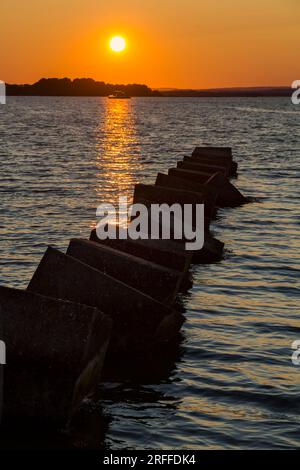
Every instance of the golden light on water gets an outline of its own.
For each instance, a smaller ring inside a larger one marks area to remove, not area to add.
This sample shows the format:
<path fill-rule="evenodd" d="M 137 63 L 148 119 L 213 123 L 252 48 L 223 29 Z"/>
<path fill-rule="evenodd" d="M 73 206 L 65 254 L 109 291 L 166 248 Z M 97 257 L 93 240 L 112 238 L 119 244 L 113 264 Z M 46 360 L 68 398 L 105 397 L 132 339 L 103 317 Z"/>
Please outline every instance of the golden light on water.
<path fill-rule="evenodd" d="M 110 47 L 113 52 L 119 53 L 125 50 L 126 46 L 126 42 L 124 38 L 124 37 L 117 35 L 119 36 L 115 36 L 110 39 Z"/>
<path fill-rule="evenodd" d="M 140 151 L 140 146 L 135 123 L 135 116 L 131 100 L 113 100 L 105 99 L 103 102 L 103 119 L 99 127 L 97 149 L 97 159 L 96 164 L 99 172 L 98 176 L 99 184 L 96 188 L 97 194 L 103 198 L 103 193 L 106 193 L 106 201 L 112 203 L 117 203 L 119 195 L 128 196 L 131 203 L 132 193 L 132 187 L 138 182 L 136 172 L 140 166 L 138 158 Z"/>

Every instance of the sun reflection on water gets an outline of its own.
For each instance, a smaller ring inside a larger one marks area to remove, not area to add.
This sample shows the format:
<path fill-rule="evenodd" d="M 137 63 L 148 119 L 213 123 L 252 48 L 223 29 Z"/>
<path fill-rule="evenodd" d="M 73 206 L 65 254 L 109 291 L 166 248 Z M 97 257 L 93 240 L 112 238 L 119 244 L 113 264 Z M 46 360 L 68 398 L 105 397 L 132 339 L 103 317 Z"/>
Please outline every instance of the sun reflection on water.
<path fill-rule="evenodd" d="M 97 196 L 101 196 L 102 203 L 104 193 L 106 197 L 105 202 L 113 203 L 117 203 L 119 196 L 128 196 L 130 203 L 132 196 L 132 190 L 135 183 L 137 183 L 136 171 L 139 164 L 140 142 L 136 131 L 135 118 L 135 109 L 133 100 L 117 99 L 104 99 L 103 102 L 105 107 L 103 122 L 100 123 L 97 139 L 97 153 L 96 164 L 98 169 L 96 190 Z"/>

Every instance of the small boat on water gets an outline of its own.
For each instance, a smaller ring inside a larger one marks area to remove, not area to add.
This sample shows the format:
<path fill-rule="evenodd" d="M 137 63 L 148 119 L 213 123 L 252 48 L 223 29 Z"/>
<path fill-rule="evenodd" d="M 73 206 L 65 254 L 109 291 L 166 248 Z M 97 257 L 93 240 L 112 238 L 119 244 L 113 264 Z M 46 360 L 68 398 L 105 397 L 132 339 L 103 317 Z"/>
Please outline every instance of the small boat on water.
<path fill-rule="evenodd" d="M 113 94 L 108 96 L 109 99 L 130 99 L 131 97 L 129 95 L 122 91 L 115 91 Z"/>

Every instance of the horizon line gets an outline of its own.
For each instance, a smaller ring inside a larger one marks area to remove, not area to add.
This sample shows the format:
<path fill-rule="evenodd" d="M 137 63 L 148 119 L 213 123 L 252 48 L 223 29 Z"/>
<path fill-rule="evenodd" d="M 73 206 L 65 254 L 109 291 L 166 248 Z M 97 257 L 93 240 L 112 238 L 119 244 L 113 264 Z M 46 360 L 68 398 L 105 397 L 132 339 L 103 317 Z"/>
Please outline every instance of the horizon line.
<path fill-rule="evenodd" d="M 4 81 L 5 84 L 11 86 L 15 85 L 18 86 L 32 86 L 36 84 L 41 80 L 60 80 L 67 79 L 73 82 L 76 80 L 92 80 L 97 83 L 98 82 L 103 83 L 107 85 L 120 85 L 124 86 L 135 85 L 145 85 L 152 90 L 157 91 L 161 90 L 162 91 L 205 91 L 228 90 L 257 89 L 267 89 L 274 88 L 278 89 L 283 88 L 291 88 L 291 85 L 284 84 L 278 85 L 268 85 L 264 84 L 260 85 L 247 85 L 225 86 L 217 86 L 205 88 L 201 88 L 166 86 L 157 86 L 153 87 L 144 83 L 135 82 L 121 83 L 113 83 L 102 80 L 95 79 L 90 77 L 78 77 L 72 78 L 66 76 L 62 77 L 42 77 L 36 81 L 28 83 L 22 82 L 10 82 Z"/>

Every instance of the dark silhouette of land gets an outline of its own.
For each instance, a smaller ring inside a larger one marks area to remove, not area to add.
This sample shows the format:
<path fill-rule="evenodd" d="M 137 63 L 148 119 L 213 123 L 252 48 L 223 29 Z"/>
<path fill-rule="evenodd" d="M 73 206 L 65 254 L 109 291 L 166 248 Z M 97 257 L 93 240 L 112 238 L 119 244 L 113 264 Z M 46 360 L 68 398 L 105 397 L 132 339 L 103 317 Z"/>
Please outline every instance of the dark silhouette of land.
<path fill-rule="evenodd" d="M 96 81 L 90 78 L 77 78 L 73 80 L 66 78 L 59 79 L 57 78 L 41 78 L 37 83 L 20 85 L 14 84 L 7 84 L 7 95 L 52 96 L 109 96 L 117 91 L 121 91 L 133 97 L 149 97 L 153 96 L 164 97 L 247 97 L 280 96 L 291 96 L 291 87 L 272 87 L 224 88 L 200 90 L 192 89 L 152 89 L 143 84 L 111 84 L 100 81 Z"/>
<path fill-rule="evenodd" d="M 249 87 L 227 88 L 205 89 L 200 90 L 194 89 L 159 89 L 161 96 L 170 97 L 268 97 L 291 96 L 292 91 L 290 87 L 283 87 Z"/>
<path fill-rule="evenodd" d="M 107 96 L 113 94 L 116 90 L 121 91 L 131 96 L 158 96 L 160 93 L 151 89 L 145 85 L 141 84 L 130 84 L 126 85 L 118 84 L 110 84 L 100 81 L 96 81 L 89 78 L 79 78 L 72 80 L 68 78 L 59 79 L 57 78 L 43 78 L 31 85 L 10 85 L 8 84 L 6 89 L 8 95 L 27 95 L 50 96 Z"/>

